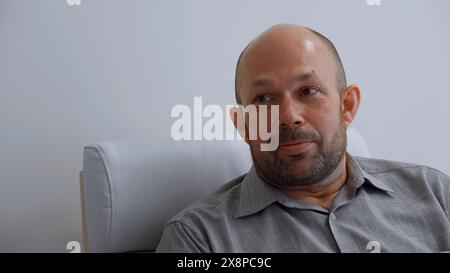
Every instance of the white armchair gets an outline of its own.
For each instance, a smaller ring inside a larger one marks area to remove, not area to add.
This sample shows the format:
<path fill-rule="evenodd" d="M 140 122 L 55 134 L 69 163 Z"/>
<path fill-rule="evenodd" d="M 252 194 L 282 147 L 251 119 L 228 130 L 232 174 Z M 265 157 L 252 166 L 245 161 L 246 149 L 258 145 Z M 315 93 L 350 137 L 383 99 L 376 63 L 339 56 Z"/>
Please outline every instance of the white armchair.
<path fill-rule="evenodd" d="M 224 183 L 248 171 L 252 162 L 248 146 L 242 141 L 186 141 L 182 142 L 170 141 L 159 141 L 147 139 L 132 139 L 119 141 L 108 141 L 84 147 L 83 169 L 81 183 L 82 214 L 83 222 L 84 250 L 91 252 L 108 252 L 153 251 L 157 246 L 165 223 L 178 211 L 197 200 L 204 197 Z M 370 156 L 365 142 L 356 130 L 348 129 L 348 150 L 352 155 Z"/>

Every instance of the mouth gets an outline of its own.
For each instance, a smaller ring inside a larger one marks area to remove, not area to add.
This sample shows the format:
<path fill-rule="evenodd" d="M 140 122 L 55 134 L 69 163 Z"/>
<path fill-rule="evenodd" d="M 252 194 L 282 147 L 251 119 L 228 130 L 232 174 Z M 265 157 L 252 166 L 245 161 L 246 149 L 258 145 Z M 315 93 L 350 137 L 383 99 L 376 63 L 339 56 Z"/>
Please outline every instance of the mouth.
<path fill-rule="evenodd" d="M 304 152 L 314 145 L 314 141 L 310 140 L 302 140 L 300 141 L 295 141 L 284 143 L 280 145 L 279 144 L 278 151 L 280 152 L 287 155 L 296 155 Z"/>

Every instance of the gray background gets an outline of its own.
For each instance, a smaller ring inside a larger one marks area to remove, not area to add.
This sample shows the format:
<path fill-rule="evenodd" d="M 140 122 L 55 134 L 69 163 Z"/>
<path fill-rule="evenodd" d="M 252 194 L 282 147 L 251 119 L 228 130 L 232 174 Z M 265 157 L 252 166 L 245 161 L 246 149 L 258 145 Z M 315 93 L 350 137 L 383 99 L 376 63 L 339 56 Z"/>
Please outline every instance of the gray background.
<path fill-rule="evenodd" d="M 380 7 L 369 7 L 365 0 L 330 1 L 279 1 L 243 0 L 211 1 L 81 0 L 81 6 L 68 6 L 64 0 L 0 0 L 0 251 L 65 252 L 66 242 L 73 240 L 82 241 L 81 228 L 78 173 L 82 168 L 82 146 L 104 140 L 140 137 L 169 136 L 172 122 L 170 111 L 175 103 L 193 105 L 193 96 L 202 96 L 204 104 L 234 104 L 233 85 L 235 62 L 240 52 L 250 39 L 273 24 L 287 22 L 310 26 L 330 37 L 335 43 L 341 55 L 350 82 L 359 84 L 362 90 L 362 104 L 355 124 L 367 141 L 374 157 L 414 162 L 432 166 L 450 174 L 450 107 L 450 53 L 450 0 L 383 0 Z"/>

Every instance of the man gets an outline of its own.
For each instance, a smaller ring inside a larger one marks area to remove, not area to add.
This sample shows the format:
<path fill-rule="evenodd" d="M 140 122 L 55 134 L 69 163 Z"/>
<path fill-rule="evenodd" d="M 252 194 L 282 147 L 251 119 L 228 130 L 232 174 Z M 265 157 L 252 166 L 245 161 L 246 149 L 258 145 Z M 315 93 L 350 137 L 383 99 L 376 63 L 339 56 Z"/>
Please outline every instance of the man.
<path fill-rule="evenodd" d="M 356 115 L 360 100 L 360 89 L 355 85 L 347 85 L 344 70 L 338 54 L 332 43 L 322 35 L 310 29 L 293 25 L 277 25 L 262 33 L 245 48 L 238 61 L 236 72 L 236 99 L 241 105 L 270 106 L 279 105 L 279 147 L 273 151 L 260 151 L 261 141 L 248 139 L 247 125 L 243 129 L 236 125 L 239 117 L 237 109 L 232 114 L 236 126 L 249 145 L 254 163 L 249 173 L 228 183 L 204 200 L 195 204 L 180 212 L 168 222 L 157 250 L 161 252 L 368 252 L 372 250 L 384 252 L 437 252 L 450 250 L 450 177 L 434 169 L 411 164 L 373 159 L 353 157 L 346 152 L 346 130 Z"/>

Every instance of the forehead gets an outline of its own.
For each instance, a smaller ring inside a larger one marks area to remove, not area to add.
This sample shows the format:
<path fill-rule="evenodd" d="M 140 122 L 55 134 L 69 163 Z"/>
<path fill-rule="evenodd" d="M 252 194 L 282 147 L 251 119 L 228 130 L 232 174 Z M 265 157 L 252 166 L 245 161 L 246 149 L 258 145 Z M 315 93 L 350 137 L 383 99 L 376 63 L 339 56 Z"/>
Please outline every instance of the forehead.
<path fill-rule="evenodd" d="M 250 87 L 249 84 L 261 78 L 277 81 L 284 81 L 291 78 L 296 75 L 303 74 L 313 71 L 317 76 L 325 81 L 333 82 L 335 78 L 335 65 L 332 54 L 323 42 L 313 34 L 285 31 L 257 38 L 247 49 L 243 57 L 240 69 L 241 83 L 246 87 Z"/>

